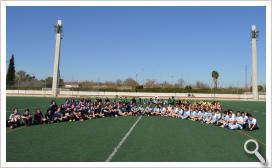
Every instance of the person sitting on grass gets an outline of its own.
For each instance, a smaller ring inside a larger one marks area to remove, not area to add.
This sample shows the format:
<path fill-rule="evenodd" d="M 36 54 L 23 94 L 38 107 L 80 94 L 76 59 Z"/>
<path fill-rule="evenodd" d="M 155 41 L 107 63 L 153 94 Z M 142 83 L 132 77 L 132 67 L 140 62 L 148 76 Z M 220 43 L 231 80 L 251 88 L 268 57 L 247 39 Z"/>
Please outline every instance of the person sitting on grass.
<path fill-rule="evenodd" d="M 48 108 L 45 114 L 45 123 L 49 124 L 54 122 L 53 121 L 54 118 L 51 112 L 50 108 Z"/>
<path fill-rule="evenodd" d="M 55 111 L 53 115 L 54 117 L 54 122 L 58 122 L 62 121 L 63 113 L 62 115 L 61 107 L 58 107 L 56 111 Z"/>
<path fill-rule="evenodd" d="M 245 123 L 243 128 L 246 128 L 246 124 L 248 123 L 248 113 L 247 112 L 243 112 L 241 113 L 243 118 L 244 122 Z"/>
<path fill-rule="evenodd" d="M 152 107 L 151 109 L 150 105 L 147 105 L 144 111 L 145 115 L 150 116 L 152 112 Z"/>
<path fill-rule="evenodd" d="M 185 107 L 185 110 L 182 116 L 180 117 L 183 119 L 189 119 L 190 117 L 191 112 L 190 111 L 189 107 L 187 107 L 189 106 Z"/>
<path fill-rule="evenodd" d="M 37 108 L 35 111 L 34 118 L 34 124 L 44 124 L 45 123 L 45 119 L 40 109 L 41 108 Z"/>
<path fill-rule="evenodd" d="M 196 121 L 198 117 L 197 114 L 196 109 L 193 108 L 193 109 L 190 115 L 190 120 L 192 121 Z"/>
<path fill-rule="evenodd" d="M 31 116 L 29 108 L 26 108 L 24 114 L 23 112 L 22 119 L 23 123 L 26 127 L 31 125 L 32 123 L 32 114 Z"/>
<path fill-rule="evenodd" d="M 159 105 L 155 105 L 154 109 L 153 107 L 153 111 L 152 115 L 156 116 L 160 116 L 160 106 Z"/>
<path fill-rule="evenodd" d="M 14 113 L 10 114 L 7 125 L 9 127 L 12 129 L 20 126 L 21 124 L 21 116 L 18 112 L 18 108 L 14 108 L 13 111 L 13 112 Z"/>
<path fill-rule="evenodd" d="M 39 109 L 36 109 L 34 117 L 34 124 L 51 123 L 61 121 L 73 121 L 77 120 L 81 121 L 94 118 L 124 116 L 152 115 L 156 116 L 171 117 L 186 119 L 189 119 L 193 121 L 202 121 L 203 123 L 212 124 L 231 129 L 243 129 L 245 128 L 250 131 L 258 128 L 256 119 L 244 112 L 240 113 L 239 110 L 236 114 L 230 109 L 221 114 L 220 112 L 222 108 L 219 102 L 212 102 L 206 101 L 192 102 L 185 100 L 174 100 L 174 98 L 166 99 L 160 99 L 156 97 L 153 99 L 137 100 L 136 98 L 132 99 L 122 98 L 113 102 L 109 98 L 107 101 L 97 97 L 96 100 L 86 99 L 83 98 L 78 100 L 73 98 L 66 99 L 65 102 L 58 107 L 55 101 L 53 99 L 44 117 Z M 19 111 L 15 108 L 7 121 L 7 126 L 12 128 L 20 126 L 21 122 L 21 118 L 17 111 Z M 24 124 L 27 126 L 31 124 L 31 116 L 29 113 L 29 109 L 27 109 L 23 117 Z"/>
<path fill-rule="evenodd" d="M 236 114 L 236 121 L 239 126 L 239 129 L 243 129 L 244 128 L 246 123 L 245 122 L 243 116 L 242 117 L 240 112 L 239 110 Z"/>
<path fill-rule="evenodd" d="M 197 116 L 198 116 L 197 120 L 199 121 L 203 121 L 203 117 L 204 113 L 203 114 L 203 109 L 202 108 L 198 110 L 198 112 Z"/>
<path fill-rule="evenodd" d="M 238 125 L 240 124 L 237 124 L 236 120 L 230 120 L 230 121 L 227 127 L 228 128 L 232 130 L 236 130 L 242 128 Z"/>
<path fill-rule="evenodd" d="M 218 109 L 215 109 L 215 111 L 212 116 L 212 118 L 209 123 L 209 124 L 213 124 L 218 125 L 218 123 L 221 118 L 221 114 Z"/>
<path fill-rule="evenodd" d="M 63 121 L 69 121 L 70 119 L 70 108 L 69 107 L 64 110 L 64 114 L 62 118 Z"/>
<path fill-rule="evenodd" d="M 210 124 L 212 119 L 213 114 L 212 113 L 211 109 L 208 107 L 205 120 L 205 123 Z"/>
<path fill-rule="evenodd" d="M 57 110 L 58 107 L 55 100 L 52 100 L 50 106 L 51 114 L 54 115 Z"/>
<path fill-rule="evenodd" d="M 160 112 L 160 116 L 167 116 L 167 110 L 165 106 L 161 106 L 163 107 L 160 107 L 160 111 L 158 112 Z"/>
<path fill-rule="evenodd" d="M 229 122 L 229 116 L 228 111 L 225 111 L 223 114 L 223 116 L 220 121 L 219 119 L 219 122 L 218 122 L 221 128 L 222 126 L 224 128 L 225 126 L 226 128 Z"/>
<path fill-rule="evenodd" d="M 202 121 L 202 123 L 206 123 L 208 117 L 208 113 L 205 107 L 203 110 Z"/>
<path fill-rule="evenodd" d="M 247 128 L 245 128 L 249 131 L 255 130 L 259 128 L 258 125 L 257 121 L 254 117 L 253 118 L 251 114 L 248 114 L 248 121 Z"/>

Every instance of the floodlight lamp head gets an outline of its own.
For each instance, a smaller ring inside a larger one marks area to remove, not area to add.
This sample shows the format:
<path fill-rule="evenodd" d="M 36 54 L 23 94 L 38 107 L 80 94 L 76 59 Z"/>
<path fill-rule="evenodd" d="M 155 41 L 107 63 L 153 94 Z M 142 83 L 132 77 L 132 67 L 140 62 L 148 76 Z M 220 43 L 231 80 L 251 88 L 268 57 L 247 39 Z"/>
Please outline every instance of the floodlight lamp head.
<path fill-rule="evenodd" d="M 256 25 L 252 25 L 251 28 L 252 31 L 256 31 Z"/>
<path fill-rule="evenodd" d="M 58 20 L 57 23 L 58 26 L 61 26 L 62 24 L 62 20 Z"/>
<path fill-rule="evenodd" d="M 251 37 L 252 39 L 256 39 L 258 37 L 258 33 L 259 33 L 255 25 L 252 25 L 251 28 Z"/>
<path fill-rule="evenodd" d="M 58 20 L 57 22 L 57 26 L 56 24 L 55 27 L 56 33 L 57 33 L 61 34 L 62 32 L 62 26 L 63 28 L 62 24 L 62 20 Z"/>

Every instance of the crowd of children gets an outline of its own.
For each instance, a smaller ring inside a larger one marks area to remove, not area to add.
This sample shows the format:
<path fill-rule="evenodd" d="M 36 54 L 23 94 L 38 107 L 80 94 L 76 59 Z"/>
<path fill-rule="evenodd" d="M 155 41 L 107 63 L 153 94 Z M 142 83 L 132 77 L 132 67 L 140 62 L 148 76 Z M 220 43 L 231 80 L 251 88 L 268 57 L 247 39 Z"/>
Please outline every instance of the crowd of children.
<path fill-rule="evenodd" d="M 18 108 L 14 108 L 12 113 L 7 121 L 7 126 L 11 128 L 15 128 L 23 125 L 28 126 L 35 124 L 47 124 L 66 121 L 82 121 L 90 119 L 106 117 L 131 116 L 137 116 L 141 115 L 152 116 L 164 116 L 190 120 L 195 121 L 199 121 L 205 124 L 211 124 L 233 130 L 239 129 L 252 130 L 258 129 L 257 120 L 248 113 L 237 111 L 235 114 L 231 109 L 225 110 L 221 106 L 220 102 L 216 101 L 211 102 L 207 101 L 192 102 L 177 100 L 173 97 L 166 99 L 152 98 L 148 99 L 134 98 L 130 99 L 126 98 L 120 98 L 116 97 L 112 101 L 108 98 L 103 99 L 96 97 L 95 100 L 87 99 L 82 98 L 82 99 L 67 98 L 63 104 L 59 105 L 53 100 L 50 105 L 45 114 L 42 113 L 40 108 L 36 108 L 34 115 L 31 115 L 29 108 L 25 109 L 22 115 L 18 112 Z"/>

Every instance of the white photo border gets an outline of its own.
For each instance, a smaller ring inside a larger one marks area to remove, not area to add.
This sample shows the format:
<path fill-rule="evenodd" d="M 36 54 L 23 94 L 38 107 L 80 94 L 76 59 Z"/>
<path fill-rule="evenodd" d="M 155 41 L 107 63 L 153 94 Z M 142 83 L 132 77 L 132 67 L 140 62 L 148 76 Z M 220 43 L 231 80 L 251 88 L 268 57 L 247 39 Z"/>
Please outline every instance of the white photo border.
<path fill-rule="evenodd" d="M 5 80 L 6 72 L 6 7 L 11 6 L 265 6 L 266 8 L 266 156 L 267 166 L 271 166 L 271 94 L 271 1 L 2 1 L 1 4 L 1 72 L 2 81 L 1 79 L 1 154 L 1 167 L 264 167 L 258 162 L 7 162 L 6 159 L 6 109 L 6 78 Z"/>

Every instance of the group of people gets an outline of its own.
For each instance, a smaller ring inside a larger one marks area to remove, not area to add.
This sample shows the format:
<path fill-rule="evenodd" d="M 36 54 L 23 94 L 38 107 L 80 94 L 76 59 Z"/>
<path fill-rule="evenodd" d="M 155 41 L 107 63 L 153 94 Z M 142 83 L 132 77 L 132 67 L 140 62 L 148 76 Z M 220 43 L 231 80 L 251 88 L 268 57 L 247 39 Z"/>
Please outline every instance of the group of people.
<path fill-rule="evenodd" d="M 36 108 L 34 115 L 31 115 L 29 108 L 26 108 L 22 115 L 18 112 L 18 108 L 14 108 L 12 113 L 7 121 L 7 126 L 11 128 L 15 128 L 23 125 L 28 126 L 35 124 L 47 124 L 66 121 L 82 121 L 90 119 L 107 117 L 130 116 L 138 116 L 142 115 L 151 116 L 164 116 L 203 122 L 203 124 L 211 124 L 233 130 L 239 129 L 252 130 L 258 129 L 258 125 L 257 120 L 248 113 L 238 111 L 235 113 L 230 109 L 224 111 L 219 101 L 210 102 L 206 101 L 193 102 L 177 100 L 173 97 L 166 99 L 159 99 L 158 97 L 147 99 L 135 98 L 129 99 L 125 97 L 117 97 L 111 100 L 108 98 L 104 99 L 97 97 L 94 100 L 90 99 L 81 99 L 67 98 L 63 104 L 57 105 L 56 101 L 52 100 L 50 105 L 45 114 L 42 113 L 40 108 Z"/>

